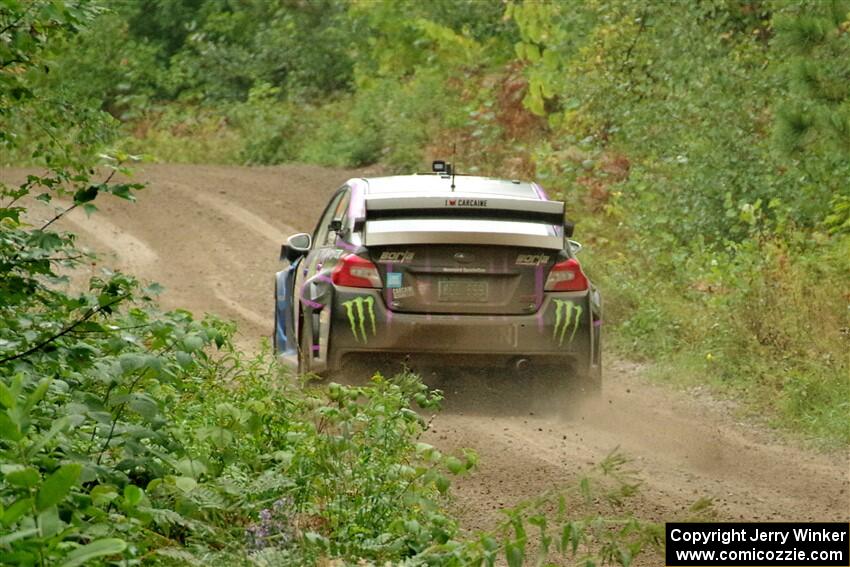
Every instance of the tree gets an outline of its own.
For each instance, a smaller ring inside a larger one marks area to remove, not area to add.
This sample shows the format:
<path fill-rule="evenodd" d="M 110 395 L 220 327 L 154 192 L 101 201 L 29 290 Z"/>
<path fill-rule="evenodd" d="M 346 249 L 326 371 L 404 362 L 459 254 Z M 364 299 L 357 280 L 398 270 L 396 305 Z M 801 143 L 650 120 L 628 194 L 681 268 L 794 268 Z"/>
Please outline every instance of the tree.
<path fill-rule="evenodd" d="M 791 95 L 778 107 L 776 139 L 780 148 L 793 158 L 800 161 L 810 183 L 823 187 L 829 200 L 829 207 L 825 199 L 820 202 L 819 217 L 831 232 L 850 232 L 850 114 L 850 3 L 845 0 L 832 0 L 828 2 L 802 5 L 795 13 L 785 14 L 777 18 L 776 47 L 790 52 L 791 57 L 782 67 L 782 76 Z"/>

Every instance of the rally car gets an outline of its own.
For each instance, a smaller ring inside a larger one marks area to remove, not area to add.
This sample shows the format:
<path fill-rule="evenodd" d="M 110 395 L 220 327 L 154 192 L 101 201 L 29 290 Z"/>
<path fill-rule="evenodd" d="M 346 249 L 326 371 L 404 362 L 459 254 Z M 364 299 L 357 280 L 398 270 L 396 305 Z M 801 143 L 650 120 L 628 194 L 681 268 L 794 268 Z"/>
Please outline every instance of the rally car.
<path fill-rule="evenodd" d="M 433 173 L 351 179 L 335 192 L 312 233 L 293 234 L 281 248 L 281 257 L 289 266 L 276 274 L 274 346 L 280 357 L 303 373 L 332 374 L 358 361 L 403 360 L 409 366 L 504 366 L 516 369 L 540 367 L 553 368 L 585 389 L 599 390 L 601 377 L 600 328 L 602 319 L 600 296 L 575 257 L 581 245 L 571 240 L 573 223 L 565 221 L 564 203 L 549 200 L 537 183 L 451 174 L 450 164 L 435 161 Z"/>

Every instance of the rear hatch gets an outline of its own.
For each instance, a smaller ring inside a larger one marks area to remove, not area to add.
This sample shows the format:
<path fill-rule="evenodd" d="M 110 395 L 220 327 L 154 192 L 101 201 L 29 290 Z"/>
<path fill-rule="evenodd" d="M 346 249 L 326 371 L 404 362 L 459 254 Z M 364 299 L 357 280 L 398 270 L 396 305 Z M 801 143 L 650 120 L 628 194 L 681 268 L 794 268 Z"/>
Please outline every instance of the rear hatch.
<path fill-rule="evenodd" d="M 386 306 L 394 311 L 414 313 L 513 315 L 535 313 L 542 302 L 545 278 L 564 245 L 563 221 L 564 203 L 534 198 L 521 198 L 502 195 L 450 193 L 446 195 L 367 195 L 363 215 L 355 225 L 362 231 L 363 241 L 380 273 L 384 285 Z"/>
<path fill-rule="evenodd" d="M 544 283 L 550 267 L 556 262 L 557 251 L 530 247 L 451 244 L 370 247 L 370 256 L 380 273 L 385 289 L 384 298 L 388 308 L 394 311 L 410 313 L 515 315 L 535 313 L 542 303 Z"/>

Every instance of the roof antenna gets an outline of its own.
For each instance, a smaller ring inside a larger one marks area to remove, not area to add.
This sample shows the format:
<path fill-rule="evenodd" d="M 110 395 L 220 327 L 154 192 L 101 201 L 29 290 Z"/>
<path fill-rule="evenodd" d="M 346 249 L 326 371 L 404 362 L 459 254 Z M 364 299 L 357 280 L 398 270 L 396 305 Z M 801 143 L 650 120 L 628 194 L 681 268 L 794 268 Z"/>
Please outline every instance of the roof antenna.
<path fill-rule="evenodd" d="M 451 180 L 451 191 L 454 192 L 455 188 L 455 172 L 457 163 L 456 160 L 456 143 L 453 143 L 452 163 L 451 172 L 452 177 Z"/>

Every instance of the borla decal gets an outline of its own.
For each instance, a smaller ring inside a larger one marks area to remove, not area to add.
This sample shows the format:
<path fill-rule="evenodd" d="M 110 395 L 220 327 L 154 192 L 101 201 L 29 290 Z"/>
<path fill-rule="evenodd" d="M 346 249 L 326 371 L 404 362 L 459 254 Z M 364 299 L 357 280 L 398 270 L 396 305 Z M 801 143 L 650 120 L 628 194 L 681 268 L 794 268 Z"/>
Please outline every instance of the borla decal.
<path fill-rule="evenodd" d="M 549 256 L 544 254 L 521 254 L 517 256 L 515 264 L 523 266 L 535 266 L 544 265 L 549 262 Z"/>
<path fill-rule="evenodd" d="M 368 340 L 366 329 L 366 316 L 367 312 L 371 325 L 372 336 L 376 335 L 376 326 L 374 310 L 374 298 L 370 296 L 360 297 L 341 303 L 346 310 L 346 314 L 350 324 L 350 328 L 356 341 L 366 344 Z"/>
<path fill-rule="evenodd" d="M 379 258 L 378 262 L 385 263 L 398 263 L 400 264 L 412 262 L 415 256 L 413 251 L 405 250 L 407 251 L 384 251 Z"/>
<path fill-rule="evenodd" d="M 565 337 L 570 325 L 573 327 L 569 339 L 571 343 L 576 333 L 580 323 L 583 310 L 581 305 L 575 304 L 570 301 L 554 299 L 556 308 L 555 317 L 555 323 L 553 333 L 553 339 L 558 341 L 560 347 L 563 345 Z"/>

